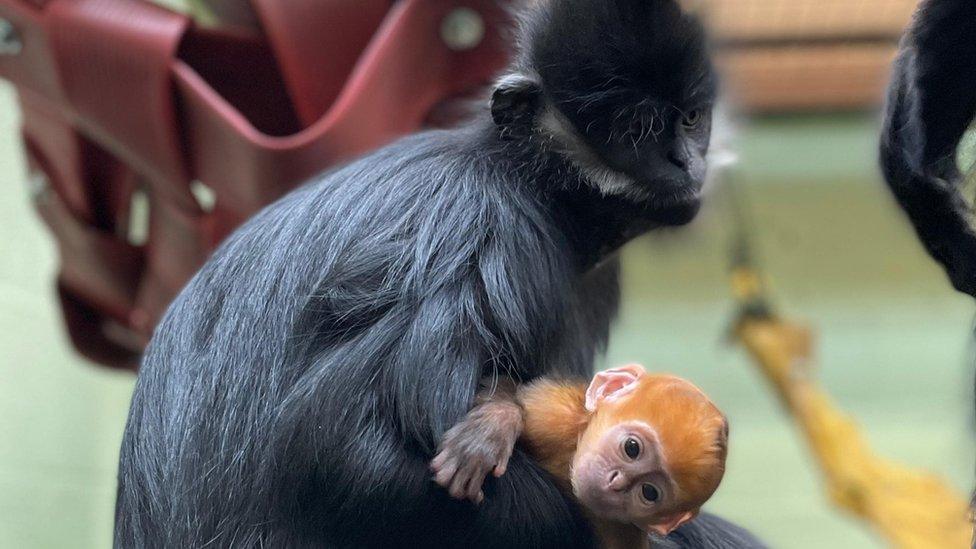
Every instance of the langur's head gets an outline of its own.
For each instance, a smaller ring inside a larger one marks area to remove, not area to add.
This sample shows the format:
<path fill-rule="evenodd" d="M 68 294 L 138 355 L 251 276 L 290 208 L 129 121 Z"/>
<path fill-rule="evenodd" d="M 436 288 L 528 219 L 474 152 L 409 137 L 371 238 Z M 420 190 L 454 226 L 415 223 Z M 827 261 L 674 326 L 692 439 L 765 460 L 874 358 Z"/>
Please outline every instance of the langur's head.
<path fill-rule="evenodd" d="M 597 515 L 615 521 L 634 524 L 645 531 L 666 534 L 697 515 L 701 506 L 716 490 L 724 474 L 729 425 L 723 415 L 702 391 L 689 382 L 675 376 L 646 374 L 641 366 L 628 366 L 599 373 L 594 378 L 586 394 L 586 407 L 593 415 L 580 441 L 572 466 L 571 479 L 574 492 L 584 506 Z"/>
<path fill-rule="evenodd" d="M 604 195 L 618 196 L 649 210 L 689 205 L 692 216 L 696 211 L 706 171 L 705 157 L 710 139 L 712 110 L 716 94 L 716 83 L 702 26 L 674 0 L 534 0 L 523 16 L 519 56 L 509 73 L 500 80 L 493 95 L 492 112 L 495 122 L 515 135 L 539 135 L 577 168 L 585 181 Z"/>

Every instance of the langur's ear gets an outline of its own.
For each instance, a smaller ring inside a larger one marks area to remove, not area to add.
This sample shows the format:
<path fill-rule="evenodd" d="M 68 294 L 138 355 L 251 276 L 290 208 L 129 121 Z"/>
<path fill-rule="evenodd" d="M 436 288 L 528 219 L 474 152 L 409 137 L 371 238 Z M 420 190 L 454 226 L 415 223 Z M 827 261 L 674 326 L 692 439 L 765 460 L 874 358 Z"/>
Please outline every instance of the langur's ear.
<path fill-rule="evenodd" d="M 501 78 L 496 86 L 491 99 L 491 113 L 494 121 L 499 127 L 508 128 L 521 124 L 531 124 L 541 105 L 542 89 L 537 78 L 519 73 L 514 73 Z"/>
<path fill-rule="evenodd" d="M 630 393 L 636 388 L 639 380 L 645 373 L 643 367 L 636 365 L 629 365 L 611 369 L 596 374 L 586 392 L 585 406 L 588 411 L 594 412 L 602 402 L 611 402 L 617 400 Z"/>
<path fill-rule="evenodd" d="M 699 510 L 696 510 L 688 512 L 675 514 L 664 518 L 659 522 L 649 525 L 644 530 L 650 532 L 655 532 L 662 536 L 666 536 L 685 523 L 693 519 L 698 515 Z"/>
<path fill-rule="evenodd" d="M 718 433 L 717 438 L 716 444 L 723 454 L 727 453 L 728 448 L 729 430 L 729 423 L 727 419 L 723 415 L 722 420 L 722 424 Z"/>

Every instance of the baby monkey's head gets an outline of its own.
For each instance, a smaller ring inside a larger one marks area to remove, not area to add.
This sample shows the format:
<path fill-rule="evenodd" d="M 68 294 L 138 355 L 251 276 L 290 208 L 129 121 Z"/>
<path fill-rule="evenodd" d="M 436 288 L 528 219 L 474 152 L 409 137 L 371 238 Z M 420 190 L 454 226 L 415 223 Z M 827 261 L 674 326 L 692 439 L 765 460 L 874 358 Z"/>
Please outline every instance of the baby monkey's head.
<path fill-rule="evenodd" d="M 724 474 L 728 440 L 728 424 L 724 416 L 702 391 L 688 381 L 674 376 L 648 374 L 639 366 L 626 366 L 598 373 L 594 378 L 586 394 L 586 407 L 593 415 L 581 438 L 572 466 L 571 479 L 574 492 L 584 506 L 600 517 L 620 522 L 631 523 L 644 530 L 665 535 L 698 514 L 700 508 L 716 490 Z"/>

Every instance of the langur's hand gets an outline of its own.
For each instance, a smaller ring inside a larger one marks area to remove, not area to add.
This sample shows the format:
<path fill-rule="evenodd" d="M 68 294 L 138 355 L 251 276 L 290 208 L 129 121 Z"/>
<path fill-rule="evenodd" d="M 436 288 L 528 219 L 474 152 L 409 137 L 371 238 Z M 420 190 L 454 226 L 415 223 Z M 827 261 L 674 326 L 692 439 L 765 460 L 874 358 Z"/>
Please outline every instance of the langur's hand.
<path fill-rule="evenodd" d="M 468 499 L 477 505 L 484 500 L 482 485 L 489 472 L 498 478 L 505 473 L 517 439 L 521 431 L 522 423 L 522 409 L 513 402 L 488 402 L 475 407 L 466 418 L 447 432 L 431 465 L 435 482 L 448 490 L 451 496 L 457 499 Z"/>

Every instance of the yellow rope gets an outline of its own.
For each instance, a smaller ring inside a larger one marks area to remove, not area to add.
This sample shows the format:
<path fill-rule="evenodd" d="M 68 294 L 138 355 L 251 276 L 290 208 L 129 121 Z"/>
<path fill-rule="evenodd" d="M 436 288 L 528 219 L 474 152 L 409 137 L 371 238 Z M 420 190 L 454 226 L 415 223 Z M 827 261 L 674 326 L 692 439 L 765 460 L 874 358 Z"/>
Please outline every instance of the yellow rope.
<path fill-rule="evenodd" d="M 826 478 L 829 495 L 835 504 L 869 523 L 895 547 L 907 549 L 946 549 L 970 547 L 973 542 L 968 503 L 964 497 L 932 474 L 910 469 L 877 456 L 868 445 L 850 416 L 841 412 L 812 376 L 809 368 L 813 338 L 808 328 L 782 320 L 768 313 L 756 314 L 763 302 L 761 279 L 749 268 L 741 266 L 734 270 L 732 278 L 733 291 L 744 311 L 735 328 L 735 337 L 743 344 L 802 431 Z"/>

